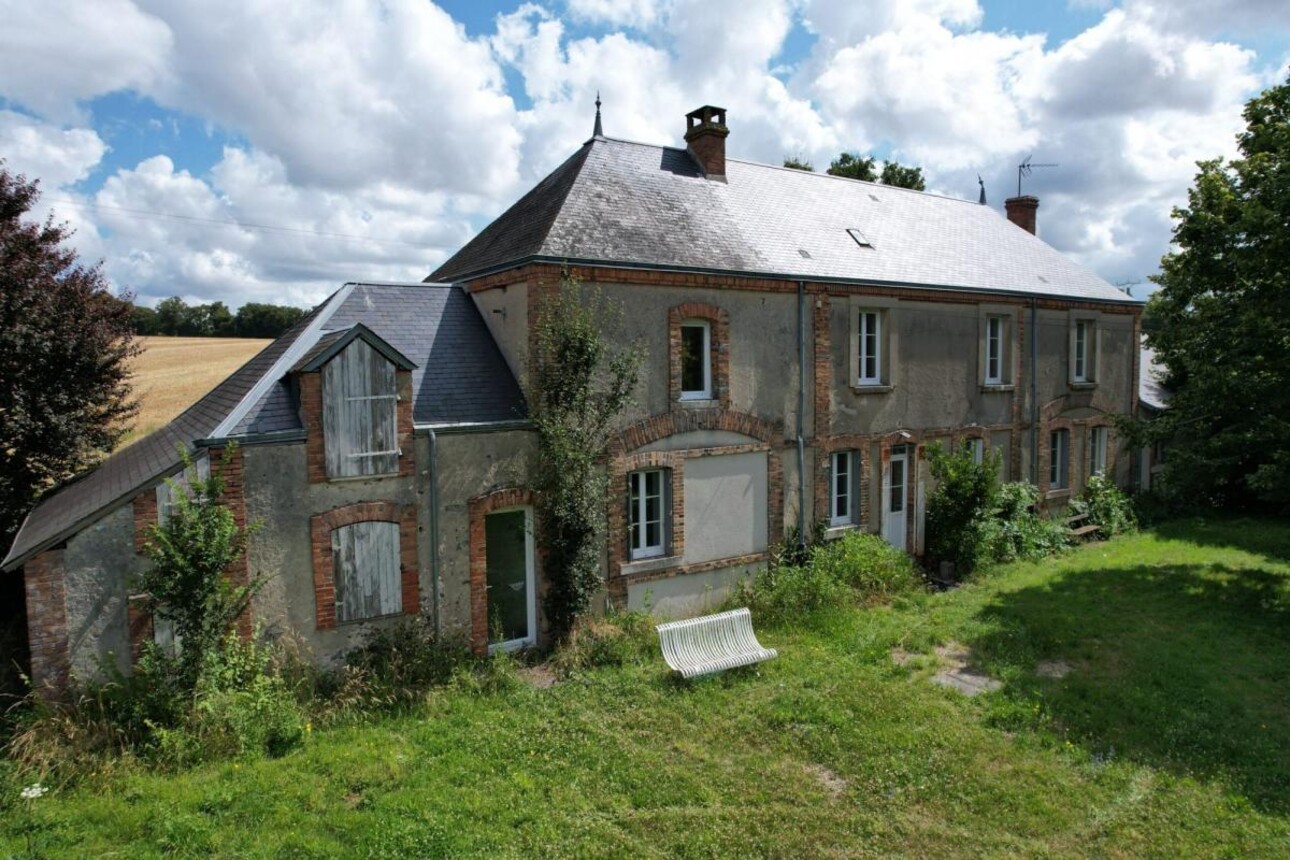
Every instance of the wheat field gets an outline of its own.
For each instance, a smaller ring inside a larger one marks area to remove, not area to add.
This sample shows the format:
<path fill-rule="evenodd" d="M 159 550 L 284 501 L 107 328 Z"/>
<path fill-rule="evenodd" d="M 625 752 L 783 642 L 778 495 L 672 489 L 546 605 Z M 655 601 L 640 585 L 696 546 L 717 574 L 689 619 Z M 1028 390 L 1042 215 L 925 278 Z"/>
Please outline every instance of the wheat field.
<path fill-rule="evenodd" d="M 154 336 L 139 338 L 144 350 L 131 364 L 134 395 L 140 402 L 140 410 L 132 432 L 122 439 L 119 448 L 127 445 L 162 427 L 199 399 L 268 344 L 269 340 L 255 339 Z"/>

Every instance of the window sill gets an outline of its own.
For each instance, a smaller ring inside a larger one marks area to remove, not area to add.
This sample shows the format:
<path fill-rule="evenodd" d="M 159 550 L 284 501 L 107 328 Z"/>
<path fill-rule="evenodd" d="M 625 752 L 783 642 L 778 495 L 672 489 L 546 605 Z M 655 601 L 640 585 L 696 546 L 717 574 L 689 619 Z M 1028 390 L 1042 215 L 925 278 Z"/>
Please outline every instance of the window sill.
<path fill-rule="evenodd" d="M 682 408 L 711 408 L 719 405 L 718 399 L 714 397 L 690 397 L 682 396 L 677 401 L 677 405 Z"/>
<path fill-rule="evenodd" d="M 895 386 L 888 384 L 867 384 L 852 384 L 851 387 L 854 393 L 861 395 L 870 394 L 883 394 L 892 392 Z"/>
<path fill-rule="evenodd" d="M 1098 382 L 1069 382 L 1069 388 L 1076 391 L 1087 390 L 1092 390 L 1097 388 Z"/>
<path fill-rule="evenodd" d="M 1072 490 L 1069 488 L 1059 488 L 1057 489 L 1050 489 L 1045 494 L 1045 500 L 1054 500 L 1072 497 Z"/>
<path fill-rule="evenodd" d="M 327 476 L 327 483 L 343 483 L 375 480 L 379 480 L 402 477 L 399 472 L 395 472 L 367 475 L 345 476 Z"/>
<path fill-rule="evenodd" d="M 1015 385 L 1011 383 L 987 383 L 981 385 L 980 389 L 982 393 L 1008 393 L 1015 391 Z"/>
<path fill-rule="evenodd" d="M 625 563 L 620 567 L 620 576 L 627 577 L 643 574 L 653 573 L 671 568 L 680 566 L 683 559 L 679 556 L 672 555 L 642 559 Z"/>
<path fill-rule="evenodd" d="M 830 541 L 841 538 L 847 534 L 860 530 L 860 525 L 856 523 L 844 523 L 846 524 L 832 525 L 825 529 L 823 536 L 823 540 Z"/>

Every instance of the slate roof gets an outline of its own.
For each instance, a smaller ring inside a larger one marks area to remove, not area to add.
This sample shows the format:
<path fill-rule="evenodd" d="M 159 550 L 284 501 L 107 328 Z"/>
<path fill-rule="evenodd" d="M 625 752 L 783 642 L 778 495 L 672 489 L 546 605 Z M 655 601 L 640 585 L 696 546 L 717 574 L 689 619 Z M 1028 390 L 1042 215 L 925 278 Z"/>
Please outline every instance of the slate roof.
<path fill-rule="evenodd" d="M 990 208 L 973 202 L 816 173 L 727 159 L 726 182 L 707 180 L 686 150 L 596 137 L 441 266 L 427 280 L 458 281 L 530 261 L 593 262 L 744 273 L 816 280 L 1008 292 L 1120 303 L 1133 300 Z M 847 230 L 859 230 L 873 247 L 861 247 Z"/>
<path fill-rule="evenodd" d="M 1169 396 L 1161 382 L 1164 376 L 1164 367 L 1157 361 L 1154 351 L 1143 344 L 1140 351 L 1139 374 L 1139 400 L 1142 405 L 1154 410 L 1163 410 L 1168 407 Z"/>
<path fill-rule="evenodd" d="M 348 284 L 163 429 L 114 454 L 73 481 L 46 495 L 27 517 L 2 565 L 9 570 L 45 547 L 75 532 L 178 469 L 181 460 L 178 449 L 195 450 L 195 441 L 215 436 L 223 425 L 234 424 L 223 433 L 230 438 L 302 429 L 287 377 L 290 369 L 337 342 L 356 324 L 364 325 L 413 363 L 414 423 L 437 425 L 486 423 L 522 419 L 528 416 L 523 395 L 472 300 L 462 288 L 444 284 Z"/>

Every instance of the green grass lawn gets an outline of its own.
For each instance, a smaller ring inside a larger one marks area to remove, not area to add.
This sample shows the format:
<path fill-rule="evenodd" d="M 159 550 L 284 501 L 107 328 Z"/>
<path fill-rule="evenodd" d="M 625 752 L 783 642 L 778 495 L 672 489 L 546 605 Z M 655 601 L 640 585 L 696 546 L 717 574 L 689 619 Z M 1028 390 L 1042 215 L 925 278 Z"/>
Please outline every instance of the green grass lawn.
<path fill-rule="evenodd" d="M 1059 560 L 1003 567 L 978 584 L 885 607 L 817 615 L 796 627 L 758 631 L 782 657 L 759 667 L 688 685 L 669 681 L 660 663 L 596 670 L 545 691 L 525 687 L 489 695 L 449 689 L 432 695 L 421 712 L 312 733 L 306 748 L 280 759 L 221 764 L 169 776 L 127 770 L 37 800 L 39 846 L 47 856 L 399 857 L 886 857 L 1286 857 L 1290 846 L 1290 526 L 1256 521 L 1188 522 L 1078 550 Z M 934 645 L 952 641 L 972 647 L 982 668 L 1005 682 L 1001 691 L 970 699 L 926 681 L 935 670 Z M 24 852 L 20 807 L 6 800 L 0 854 Z M 1038 677 L 1034 667 L 1042 660 L 1064 660 L 1073 670 L 1061 680 Z M 919 656 L 900 667 L 890 657 L 896 645 Z"/>

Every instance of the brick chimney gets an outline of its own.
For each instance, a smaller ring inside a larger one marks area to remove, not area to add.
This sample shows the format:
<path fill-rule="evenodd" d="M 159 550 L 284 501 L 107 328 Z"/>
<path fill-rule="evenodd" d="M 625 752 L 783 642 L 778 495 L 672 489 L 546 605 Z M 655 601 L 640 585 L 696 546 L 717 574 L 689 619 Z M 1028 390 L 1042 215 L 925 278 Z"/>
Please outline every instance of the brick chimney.
<path fill-rule="evenodd" d="M 708 179 L 725 181 L 725 140 L 730 132 L 725 123 L 726 109 L 708 105 L 687 114 L 687 129 L 685 135 L 688 150 L 699 164 Z"/>
<path fill-rule="evenodd" d="M 1039 204 L 1039 198 L 1027 195 L 1009 198 L 1005 202 L 1006 215 L 1009 221 L 1032 234 L 1036 234 L 1036 215 Z"/>

